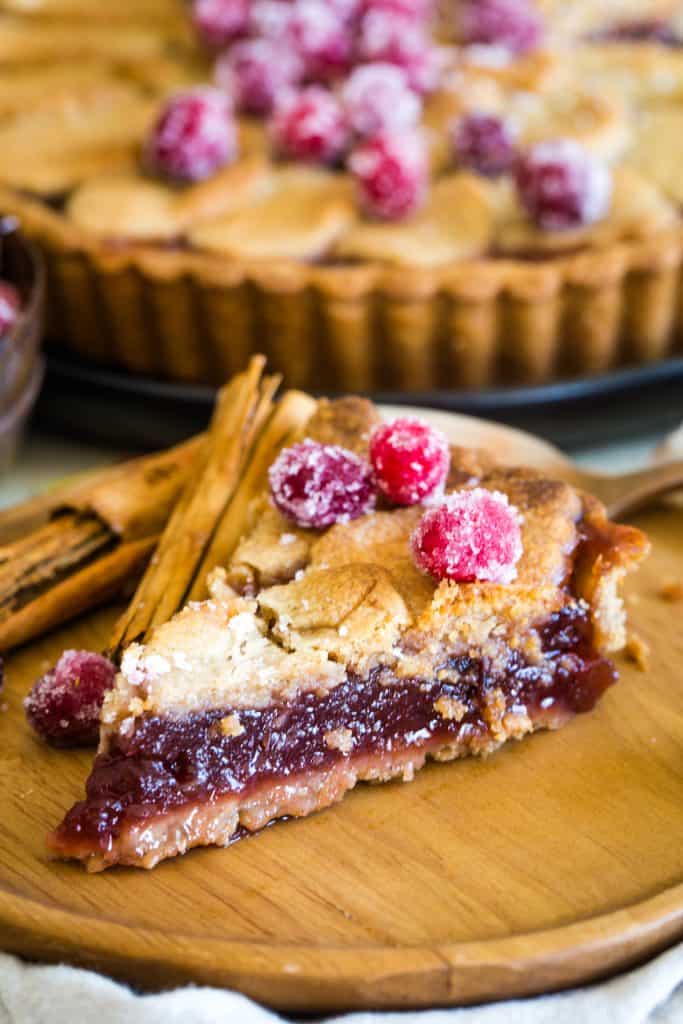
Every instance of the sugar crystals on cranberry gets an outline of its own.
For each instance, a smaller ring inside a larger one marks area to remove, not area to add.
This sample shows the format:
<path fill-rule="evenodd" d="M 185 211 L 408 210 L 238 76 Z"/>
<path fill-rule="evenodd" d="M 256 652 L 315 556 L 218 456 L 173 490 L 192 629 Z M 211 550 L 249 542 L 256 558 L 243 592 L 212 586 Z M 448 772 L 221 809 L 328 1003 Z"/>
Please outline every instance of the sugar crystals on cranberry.
<path fill-rule="evenodd" d="M 328 0 L 296 0 L 291 6 L 291 13 L 286 26 L 287 42 L 302 60 L 306 77 L 311 80 L 326 80 L 336 77 L 349 69 L 352 53 L 352 39 L 345 19 Z"/>
<path fill-rule="evenodd" d="M 502 584 L 508 584 L 516 578 L 516 566 L 523 552 L 519 514 L 502 493 L 481 488 L 453 492 L 438 505 L 426 511 L 411 537 L 411 546 L 416 563 L 421 570 L 437 579 L 464 583 L 480 581 Z"/>
<path fill-rule="evenodd" d="M 250 0 L 193 0 L 191 14 L 193 22 L 201 39 L 209 48 L 218 50 L 228 45 L 235 39 L 246 32 L 249 24 L 250 8 Z"/>
<path fill-rule="evenodd" d="M 514 134 L 508 122 L 502 118 L 492 114 L 473 111 L 456 122 L 453 134 L 453 142 L 455 157 L 460 165 L 488 177 L 498 176 L 512 169 L 516 155 Z"/>
<path fill-rule="evenodd" d="M 340 522 L 348 522 L 372 511 L 375 505 L 376 495 L 371 467 L 355 453 L 335 445 L 325 445 L 308 439 L 282 451 L 269 470 L 270 493 L 274 504 L 284 516 L 299 526 L 322 529 Z"/>
<path fill-rule="evenodd" d="M 384 220 L 398 220 L 406 217 L 418 210 L 425 199 L 428 179 L 428 169 L 424 144 L 417 132 L 382 133 L 362 143 L 354 149 L 349 158 L 348 167 L 355 181 L 360 203 L 369 216 Z"/>
<path fill-rule="evenodd" d="M 401 68 L 391 64 L 378 62 L 358 66 L 349 76 L 342 89 L 342 97 L 351 129 L 360 137 L 371 137 L 383 132 L 399 131 L 413 127 L 419 120 L 422 105 L 415 92 L 410 89 L 405 73 Z"/>
<path fill-rule="evenodd" d="M 518 54 L 524 53 L 538 46 L 543 33 L 543 25 L 540 15 L 530 0 L 464 0 L 460 7 L 460 32 L 463 42 L 469 44 L 497 46 Z"/>
<path fill-rule="evenodd" d="M 217 84 L 233 96 L 237 109 L 246 113 L 263 116 L 271 113 L 279 96 L 296 83 L 301 74 L 301 64 L 296 55 L 266 37 L 239 41 L 216 62 L 215 75 Z"/>
<path fill-rule="evenodd" d="M 105 695 L 114 685 L 116 668 L 107 658 L 89 651 L 66 650 L 62 655 L 55 666 L 35 683 L 24 704 L 28 721 L 37 734 L 54 746 L 71 747 L 96 744 L 99 736 L 100 712 Z"/>
<path fill-rule="evenodd" d="M 382 62 L 396 65 L 402 69 L 411 88 L 421 94 L 429 93 L 437 87 L 440 70 L 440 54 L 438 48 L 434 46 L 423 22 L 396 10 L 380 9 L 370 9 L 362 19 L 359 32 L 358 49 L 362 62 Z"/>
<path fill-rule="evenodd" d="M 145 155 L 147 165 L 154 171 L 173 181 L 190 182 L 203 180 L 234 160 L 237 154 L 237 133 L 230 103 L 226 94 L 217 88 L 197 87 L 171 97 L 164 107 L 148 138 Z"/>
<path fill-rule="evenodd" d="M 415 418 L 401 417 L 381 425 L 374 430 L 370 443 L 370 456 L 377 485 L 384 495 L 393 503 L 399 505 L 414 505 L 427 501 L 443 490 L 450 466 L 450 452 L 447 438 L 443 433 L 425 422 Z"/>
<path fill-rule="evenodd" d="M 612 180 L 609 166 L 574 139 L 562 139 L 537 143 L 517 161 L 515 177 L 519 199 L 532 221 L 543 230 L 563 230 L 590 225 L 607 215 L 612 193 Z"/>
<path fill-rule="evenodd" d="M 275 146 L 282 156 L 311 163 L 331 164 L 336 162 L 343 154 L 348 144 L 349 134 L 348 124 L 341 103 L 331 91 L 319 85 L 311 85 L 298 92 L 292 92 L 277 107 L 271 121 L 271 133 Z"/>

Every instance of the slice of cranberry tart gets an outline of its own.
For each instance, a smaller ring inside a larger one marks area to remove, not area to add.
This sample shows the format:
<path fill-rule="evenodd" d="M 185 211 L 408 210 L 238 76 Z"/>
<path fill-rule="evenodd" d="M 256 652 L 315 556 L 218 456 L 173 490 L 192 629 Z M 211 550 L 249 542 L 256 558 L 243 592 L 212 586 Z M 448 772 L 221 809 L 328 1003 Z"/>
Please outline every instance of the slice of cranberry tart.
<path fill-rule="evenodd" d="M 227 566 L 213 571 L 208 600 L 192 604 L 124 654 L 116 684 L 104 704 L 99 752 L 86 786 L 86 800 L 75 805 L 48 842 L 56 855 L 83 860 L 93 872 L 119 863 L 147 868 L 198 845 L 227 845 L 281 817 L 302 817 L 336 802 L 359 781 L 410 780 L 429 758 L 445 761 L 473 754 L 484 755 L 537 729 L 562 727 L 577 713 L 589 711 L 618 677 L 608 654 L 625 644 L 624 610 L 617 592 L 621 578 L 647 554 L 647 539 L 636 529 L 611 523 L 597 500 L 529 469 L 498 467 L 482 453 L 445 446 L 445 439 L 412 420 L 379 427 L 376 409 L 359 398 L 320 403 L 299 444 L 281 452 L 253 505 L 250 528 Z"/>

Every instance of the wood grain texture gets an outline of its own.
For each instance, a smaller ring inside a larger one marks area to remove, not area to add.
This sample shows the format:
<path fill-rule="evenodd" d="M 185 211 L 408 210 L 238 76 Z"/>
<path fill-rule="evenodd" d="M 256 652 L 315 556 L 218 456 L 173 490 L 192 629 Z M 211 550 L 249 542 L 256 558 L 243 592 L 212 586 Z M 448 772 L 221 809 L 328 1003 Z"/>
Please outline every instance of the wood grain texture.
<path fill-rule="evenodd" d="M 623 662 L 622 679 L 593 714 L 581 717 L 560 732 L 539 734 L 486 760 L 427 766 L 410 785 L 360 786 L 340 805 L 308 820 L 284 822 L 228 850 L 200 850 L 149 873 L 118 869 L 90 877 L 78 865 L 49 862 L 43 836 L 82 790 L 91 755 L 50 750 L 31 737 L 20 703 L 32 680 L 66 645 L 96 647 L 106 639 L 116 611 L 101 613 L 16 655 L 7 666 L 6 708 L 0 716 L 0 947 L 39 960 L 65 960 L 97 968 L 150 989 L 186 982 L 233 986 L 275 1007 L 303 1010 L 455 1004 L 540 992 L 594 979 L 639 961 L 683 935 L 683 632 L 680 627 L 682 605 L 661 600 L 662 581 L 683 576 L 682 511 L 663 507 L 638 518 L 654 541 L 654 554 L 629 589 L 632 623 L 653 650 L 648 675 Z"/>

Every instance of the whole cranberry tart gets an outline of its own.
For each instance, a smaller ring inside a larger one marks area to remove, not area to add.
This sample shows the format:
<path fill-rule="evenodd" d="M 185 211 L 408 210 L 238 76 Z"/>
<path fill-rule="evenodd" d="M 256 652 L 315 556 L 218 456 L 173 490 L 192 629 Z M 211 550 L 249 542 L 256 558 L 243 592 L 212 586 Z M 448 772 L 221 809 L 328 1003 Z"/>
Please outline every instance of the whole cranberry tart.
<path fill-rule="evenodd" d="M 5 0 L 0 6 L 0 207 L 18 214 L 49 255 L 53 335 L 84 355 L 146 373 L 217 382 L 242 366 L 250 351 L 263 347 L 291 384 L 354 390 L 465 387 L 544 380 L 665 357 L 679 338 L 679 270 L 683 254 L 681 162 L 683 19 L 672 3 L 488 0 L 149 0 L 102 6 L 95 0 Z"/>
<path fill-rule="evenodd" d="M 429 758 L 441 761 L 491 753 L 506 742 L 545 728 L 558 728 L 592 708 L 618 676 L 608 654 L 624 645 L 624 611 L 618 592 L 620 581 L 647 554 L 647 539 L 636 529 L 611 523 L 598 501 L 532 469 L 499 467 L 482 452 L 451 447 L 437 430 L 409 418 L 380 424 L 375 407 L 362 399 L 321 402 L 298 436 L 276 455 L 252 501 L 247 531 L 227 564 L 212 571 L 209 599 L 193 603 L 123 653 L 119 676 L 104 702 L 99 750 L 81 803 L 76 804 L 50 839 L 50 849 L 59 856 L 80 859 L 94 872 L 118 863 L 148 868 L 200 844 L 226 846 L 280 818 L 304 816 L 335 803 L 359 781 L 410 780 Z"/>

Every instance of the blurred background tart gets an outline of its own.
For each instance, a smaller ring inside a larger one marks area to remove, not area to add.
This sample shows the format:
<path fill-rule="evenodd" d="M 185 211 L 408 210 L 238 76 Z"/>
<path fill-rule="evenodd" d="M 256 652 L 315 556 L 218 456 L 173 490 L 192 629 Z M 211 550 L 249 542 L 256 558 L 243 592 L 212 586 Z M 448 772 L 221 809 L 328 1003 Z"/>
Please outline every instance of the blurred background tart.
<path fill-rule="evenodd" d="M 125 0 L 111 10 L 91 0 L 0 0 L 0 207 L 16 215 L 47 258 L 49 297 L 48 330 L 53 341 L 93 361 L 163 378 L 212 383 L 241 368 L 251 351 L 264 349 L 291 385 L 350 390 L 421 390 L 540 383 L 664 358 L 678 347 L 683 185 L 683 19 L 672 3 L 532 4 L 527 0 L 472 0 L 434 5 L 427 0 Z"/>

